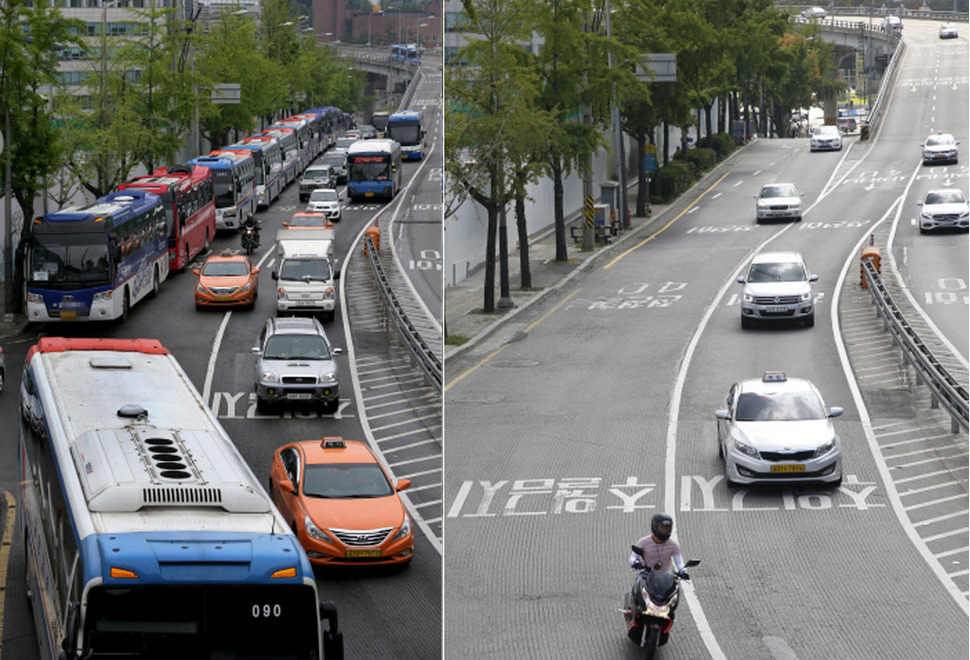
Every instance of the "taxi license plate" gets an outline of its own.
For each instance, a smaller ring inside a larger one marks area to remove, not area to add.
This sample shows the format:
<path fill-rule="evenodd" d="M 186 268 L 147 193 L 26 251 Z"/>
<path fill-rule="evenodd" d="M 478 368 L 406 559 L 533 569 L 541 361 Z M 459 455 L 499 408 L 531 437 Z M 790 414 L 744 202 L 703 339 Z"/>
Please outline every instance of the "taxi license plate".
<path fill-rule="evenodd" d="M 362 557 L 380 557 L 380 549 L 347 549 L 345 556 L 349 558 Z"/>
<path fill-rule="evenodd" d="M 287 399 L 292 400 L 308 400 L 312 398 L 312 395 L 309 393 L 288 393 L 286 396 Z"/>
<path fill-rule="evenodd" d="M 61 311 L 60 316 L 60 320 L 71 321 L 76 320 L 77 313 L 74 311 Z"/>
<path fill-rule="evenodd" d="M 784 313 L 788 311 L 787 307 L 777 306 L 770 306 L 765 308 L 766 313 Z"/>
<path fill-rule="evenodd" d="M 771 472 L 779 473 L 790 472 L 804 472 L 806 467 L 802 464 L 790 464 L 788 465 L 775 465 L 771 466 Z"/>
<path fill-rule="evenodd" d="M 222 295 L 218 296 L 215 296 L 215 300 L 218 301 L 223 302 L 232 300 L 232 297 L 227 295 Z"/>

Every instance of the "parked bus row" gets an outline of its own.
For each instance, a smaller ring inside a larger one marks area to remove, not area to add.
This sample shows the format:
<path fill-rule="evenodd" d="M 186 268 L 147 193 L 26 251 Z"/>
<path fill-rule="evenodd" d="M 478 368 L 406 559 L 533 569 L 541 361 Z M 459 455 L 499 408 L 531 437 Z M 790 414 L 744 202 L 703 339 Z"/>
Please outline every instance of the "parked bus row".
<path fill-rule="evenodd" d="M 25 314 L 29 322 L 83 321 L 125 319 L 131 306 L 155 293 L 171 271 L 183 271 L 193 258 L 208 247 L 217 230 L 237 230 L 260 208 L 268 207 L 315 157 L 334 144 L 337 134 L 349 125 L 349 116 L 334 107 L 320 107 L 280 120 L 259 133 L 181 165 L 163 166 L 150 175 L 136 177 L 88 206 L 66 208 L 35 219 L 30 226 L 30 233 L 20 248 L 23 261 Z"/>

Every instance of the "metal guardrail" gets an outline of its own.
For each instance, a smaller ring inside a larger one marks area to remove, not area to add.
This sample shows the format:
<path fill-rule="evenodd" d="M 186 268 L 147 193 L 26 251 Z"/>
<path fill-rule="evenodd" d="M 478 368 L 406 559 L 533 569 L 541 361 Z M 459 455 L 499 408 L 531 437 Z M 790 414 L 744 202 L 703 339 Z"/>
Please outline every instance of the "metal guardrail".
<path fill-rule="evenodd" d="M 883 284 L 880 276 L 871 260 L 862 258 L 863 276 L 868 287 L 878 315 L 884 319 L 884 328 L 892 334 L 894 342 L 901 351 L 904 364 L 911 364 L 916 374 L 918 384 L 925 384 L 931 392 L 931 408 L 938 408 L 941 403 L 951 418 L 951 433 L 958 433 L 960 426 L 970 431 L 970 400 L 967 389 L 957 382 L 940 362 L 934 357 L 903 316 Z"/>
<path fill-rule="evenodd" d="M 414 361 L 425 375 L 427 381 L 433 385 L 439 392 L 443 392 L 443 370 L 441 362 L 408 318 L 391 286 L 382 266 L 377 249 L 370 235 L 364 235 L 366 250 L 385 309 L 390 316 L 398 332 Z"/>
<path fill-rule="evenodd" d="M 875 101 L 873 103 L 868 116 L 869 134 L 870 139 L 874 135 L 877 130 L 882 114 L 884 108 L 888 102 L 887 100 L 891 92 L 899 68 L 898 64 L 906 48 L 905 41 L 901 38 L 897 44 L 892 57 L 883 76 Z"/>

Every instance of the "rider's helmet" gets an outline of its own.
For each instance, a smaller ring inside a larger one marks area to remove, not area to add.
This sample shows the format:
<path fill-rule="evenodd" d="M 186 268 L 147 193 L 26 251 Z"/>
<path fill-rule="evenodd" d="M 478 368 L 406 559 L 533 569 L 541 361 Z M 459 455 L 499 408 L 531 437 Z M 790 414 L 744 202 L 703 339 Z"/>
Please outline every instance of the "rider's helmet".
<path fill-rule="evenodd" d="M 653 516 L 651 522 L 651 531 L 653 535 L 662 542 L 667 540 L 671 537 L 673 522 L 672 517 L 666 514 L 658 513 Z"/>

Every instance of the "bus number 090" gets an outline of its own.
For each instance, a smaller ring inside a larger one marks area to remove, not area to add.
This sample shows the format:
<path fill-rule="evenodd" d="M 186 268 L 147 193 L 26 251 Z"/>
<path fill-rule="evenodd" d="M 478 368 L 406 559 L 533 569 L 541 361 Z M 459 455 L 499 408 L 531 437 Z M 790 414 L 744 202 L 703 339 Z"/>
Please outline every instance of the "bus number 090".
<path fill-rule="evenodd" d="M 281 616 L 282 610 L 281 605 L 277 604 L 269 605 L 271 604 L 254 604 L 252 607 L 252 617 L 256 619 L 261 618 L 268 618 L 272 617 L 277 618 Z"/>

